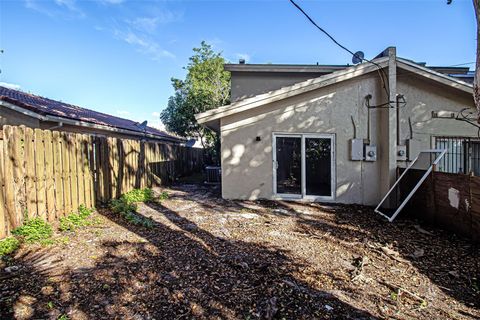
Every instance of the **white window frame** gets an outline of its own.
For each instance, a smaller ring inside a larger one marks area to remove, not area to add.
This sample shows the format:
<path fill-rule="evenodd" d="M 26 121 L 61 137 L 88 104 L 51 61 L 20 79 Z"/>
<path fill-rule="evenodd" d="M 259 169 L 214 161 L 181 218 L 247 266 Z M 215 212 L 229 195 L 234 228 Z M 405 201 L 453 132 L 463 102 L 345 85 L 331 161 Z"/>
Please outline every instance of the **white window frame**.
<path fill-rule="evenodd" d="M 313 133 L 290 133 L 272 132 L 272 159 L 273 181 L 273 198 L 279 200 L 293 200 L 316 201 L 326 201 L 324 202 L 334 201 L 336 197 L 336 160 L 335 153 L 336 146 L 335 139 L 335 134 Z M 316 138 L 331 139 L 331 192 L 330 196 L 326 196 L 306 195 L 306 166 L 305 143 L 305 138 Z M 301 139 L 301 194 L 287 194 L 277 193 L 277 179 L 276 138 L 281 137 L 297 138 Z"/>

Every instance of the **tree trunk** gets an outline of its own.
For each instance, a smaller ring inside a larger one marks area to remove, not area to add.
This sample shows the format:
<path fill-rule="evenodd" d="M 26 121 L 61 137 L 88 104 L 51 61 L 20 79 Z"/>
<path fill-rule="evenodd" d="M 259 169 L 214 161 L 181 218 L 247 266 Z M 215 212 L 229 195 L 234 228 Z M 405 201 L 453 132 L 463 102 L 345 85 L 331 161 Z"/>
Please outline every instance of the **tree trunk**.
<path fill-rule="evenodd" d="M 474 86 L 473 91 L 474 101 L 477 111 L 477 116 L 478 114 L 477 120 L 480 124 L 480 91 L 479 87 L 480 67 L 480 10 L 479 12 L 480 6 L 480 0 L 473 0 L 474 7 L 477 24 L 477 36 L 476 34 L 477 41 L 476 62 L 476 66 L 474 78 Z"/>

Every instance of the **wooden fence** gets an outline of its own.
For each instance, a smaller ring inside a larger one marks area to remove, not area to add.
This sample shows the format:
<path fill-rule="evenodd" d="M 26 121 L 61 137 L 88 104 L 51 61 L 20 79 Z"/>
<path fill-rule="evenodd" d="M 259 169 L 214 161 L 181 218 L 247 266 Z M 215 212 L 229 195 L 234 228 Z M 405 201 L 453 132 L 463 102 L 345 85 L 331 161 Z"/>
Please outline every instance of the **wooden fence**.
<path fill-rule="evenodd" d="M 65 215 L 76 211 L 81 204 L 90 207 L 107 202 L 135 188 L 150 187 L 169 183 L 176 177 L 202 170 L 202 150 L 164 143 L 124 139 L 28 128 L 23 126 L 4 126 L 0 133 L 0 239 L 10 234 L 11 230 L 21 225 L 26 218 L 40 217 L 49 221 L 53 221 Z"/>
<path fill-rule="evenodd" d="M 412 216 L 456 233 L 470 238 L 475 241 L 480 242 L 480 177 L 473 176 L 465 174 L 456 174 L 433 171 L 411 199 L 404 209 L 407 212 Z M 413 170 L 409 170 L 405 178 L 405 182 L 400 192 L 404 194 L 408 193 L 425 171 Z"/>

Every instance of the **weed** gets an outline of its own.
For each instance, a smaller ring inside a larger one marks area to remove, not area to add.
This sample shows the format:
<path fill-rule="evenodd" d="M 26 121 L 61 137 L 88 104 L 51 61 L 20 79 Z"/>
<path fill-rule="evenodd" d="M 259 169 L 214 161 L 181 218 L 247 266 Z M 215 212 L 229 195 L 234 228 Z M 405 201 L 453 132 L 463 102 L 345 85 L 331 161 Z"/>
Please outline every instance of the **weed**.
<path fill-rule="evenodd" d="M 53 239 L 49 238 L 47 239 L 43 239 L 39 241 L 40 244 L 45 247 L 48 246 L 55 244 L 57 242 Z"/>
<path fill-rule="evenodd" d="M 134 212 L 137 210 L 137 205 L 134 203 L 129 203 L 122 197 L 119 199 L 115 199 L 111 201 L 111 206 L 110 206 L 113 212 L 117 213 L 121 213 Z"/>
<path fill-rule="evenodd" d="M 75 231 L 79 227 L 87 226 L 93 223 L 88 219 L 91 215 L 94 209 L 90 209 L 85 207 L 84 205 L 80 205 L 79 210 L 78 208 L 78 213 L 72 213 L 64 217 L 60 218 L 60 225 L 59 227 L 60 231 Z"/>
<path fill-rule="evenodd" d="M 95 210 L 95 208 L 88 208 L 82 204 L 83 205 L 80 205 L 78 209 L 78 213 L 80 217 L 85 218 L 89 217 Z"/>
<path fill-rule="evenodd" d="M 165 191 L 161 192 L 161 193 L 157 199 L 160 201 L 167 200 L 169 197 L 168 193 Z"/>
<path fill-rule="evenodd" d="M 143 189 L 135 189 L 122 195 L 119 199 L 112 200 L 110 206 L 113 212 L 119 214 L 128 222 L 135 225 L 142 226 L 148 228 L 152 228 L 154 224 L 150 218 L 146 218 L 136 212 L 137 208 L 136 202 L 145 202 L 153 200 L 153 191 L 148 188 Z"/>
<path fill-rule="evenodd" d="M 145 189 L 135 189 L 128 192 L 122 195 L 121 198 L 122 198 L 129 204 L 140 202 L 148 202 L 153 200 L 153 193 L 152 189 L 148 188 L 143 188 Z"/>
<path fill-rule="evenodd" d="M 13 253 L 14 251 L 18 249 L 19 245 L 19 240 L 14 237 L 9 237 L 5 239 L 0 241 L 0 257 Z"/>
<path fill-rule="evenodd" d="M 47 308 L 49 309 L 53 309 L 54 307 L 54 305 L 52 301 L 49 301 L 47 304 Z"/>
<path fill-rule="evenodd" d="M 33 218 L 25 221 L 24 225 L 17 228 L 12 231 L 13 235 L 21 236 L 26 243 L 40 242 L 50 238 L 53 234 L 53 230 L 50 224 L 40 218 Z"/>
<path fill-rule="evenodd" d="M 57 319 L 60 320 L 69 320 L 69 317 L 67 315 L 63 314 Z"/>

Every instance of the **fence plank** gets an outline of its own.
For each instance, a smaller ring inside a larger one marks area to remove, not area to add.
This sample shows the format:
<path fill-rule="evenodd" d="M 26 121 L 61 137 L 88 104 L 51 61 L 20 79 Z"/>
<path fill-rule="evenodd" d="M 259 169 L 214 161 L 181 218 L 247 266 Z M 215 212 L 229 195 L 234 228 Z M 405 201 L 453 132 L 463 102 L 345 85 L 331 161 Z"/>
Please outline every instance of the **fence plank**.
<path fill-rule="evenodd" d="M 14 175 L 13 178 L 15 182 L 15 199 L 16 211 L 18 215 L 17 220 L 19 225 L 22 225 L 24 220 L 27 209 L 27 204 L 25 200 L 25 126 L 20 126 L 18 127 L 14 127 L 13 133 L 15 137 L 14 144 L 15 142 L 15 166 L 13 172 Z"/>
<path fill-rule="evenodd" d="M 52 131 L 52 150 L 53 154 L 54 174 L 54 179 L 55 201 L 55 214 L 57 219 L 65 215 L 64 198 L 63 180 L 62 171 L 62 145 L 60 141 L 60 135 L 58 131 Z"/>
<path fill-rule="evenodd" d="M 4 187 L 5 193 L 5 201 L 6 205 L 5 210 L 7 218 L 7 230 L 10 231 L 14 228 L 16 223 L 15 208 L 15 196 L 13 176 L 14 161 L 13 154 L 13 148 L 14 150 L 13 141 L 14 140 L 13 133 L 13 127 L 9 126 L 4 126 L 3 130 L 4 134 L 4 179 L 5 183 Z"/>
<path fill-rule="evenodd" d="M 79 206 L 78 185 L 77 161 L 76 150 L 76 142 L 74 134 L 68 134 L 68 138 L 69 146 L 68 151 L 70 162 L 71 187 L 72 207 L 72 212 L 76 212 Z"/>
<path fill-rule="evenodd" d="M 178 174 L 187 174 L 193 171 L 199 158 L 199 152 L 163 143 L 125 139 L 98 137 L 87 135 L 11 126 L 5 126 L 0 132 L 0 239 L 4 237 L 14 228 L 22 224 L 25 212 L 31 217 L 38 216 L 51 222 L 78 209 L 80 203 L 92 208 L 98 202 L 105 202 L 135 188 L 143 188 L 170 182 Z"/>
<path fill-rule="evenodd" d="M 96 206 L 96 202 L 95 183 L 95 168 L 94 159 L 95 161 L 94 152 L 94 137 L 92 136 L 87 136 L 88 156 L 89 173 L 90 187 L 90 192 L 91 206 L 94 207 Z"/>
<path fill-rule="evenodd" d="M 85 186 L 84 167 L 83 162 L 82 135 L 80 134 L 76 134 L 75 137 L 76 150 L 77 170 L 78 192 L 78 202 L 79 206 L 82 205 L 86 205 L 85 196 Z"/>
<path fill-rule="evenodd" d="M 37 201 L 36 186 L 35 157 L 34 132 L 32 128 L 25 128 L 25 139 L 24 143 L 25 147 L 25 165 L 26 169 L 25 178 L 25 189 L 27 213 L 27 218 L 34 218 L 37 214 Z"/>
<path fill-rule="evenodd" d="M 82 135 L 81 136 L 81 144 L 80 142 L 82 157 L 82 163 L 84 179 L 84 193 L 85 205 L 88 209 L 89 208 L 93 207 L 91 197 L 91 191 L 90 178 L 91 176 L 89 164 L 88 136 L 84 134 Z"/>
<path fill-rule="evenodd" d="M 54 168 L 53 155 L 52 132 L 48 130 L 44 132 L 44 136 L 45 158 L 45 167 L 46 189 L 47 217 L 49 221 L 54 221 L 56 216 L 55 209 L 55 196 L 54 179 L 55 173 Z"/>
<path fill-rule="evenodd" d="M 35 139 L 35 162 L 36 178 L 37 200 L 37 215 L 46 221 L 47 218 L 46 196 L 45 179 L 45 165 L 44 138 L 44 132 L 39 129 L 35 129 L 34 133 Z"/>
<path fill-rule="evenodd" d="M 3 151 L 4 153 L 3 147 L 4 149 L 3 131 L 0 131 L 0 240 L 8 235 L 7 230 L 7 225 L 6 227 L 7 222 L 5 206 L 4 181 L 4 162 Z"/>
<path fill-rule="evenodd" d="M 64 215 L 71 213 L 72 209 L 72 195 L 71 190 L 72 185 L 71 181 L 70 160 L 69 152 L 68 150 L 70 147 L 68 136 L 68 133 L 62 132 L 60 138 L 61 145 L 62 151 L 62 169 L 64 197 Z"/>

